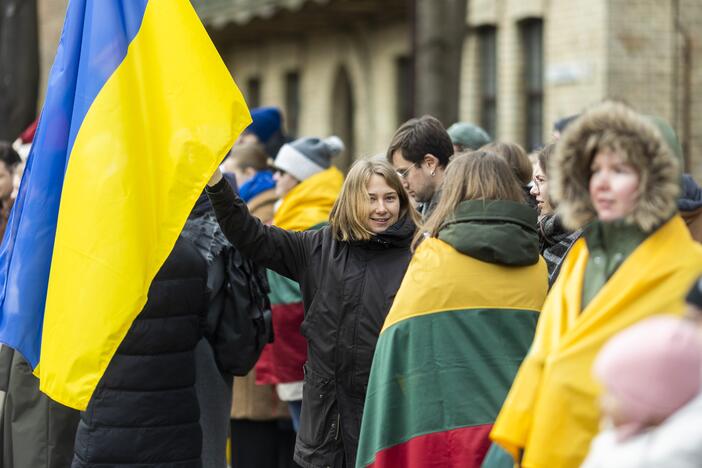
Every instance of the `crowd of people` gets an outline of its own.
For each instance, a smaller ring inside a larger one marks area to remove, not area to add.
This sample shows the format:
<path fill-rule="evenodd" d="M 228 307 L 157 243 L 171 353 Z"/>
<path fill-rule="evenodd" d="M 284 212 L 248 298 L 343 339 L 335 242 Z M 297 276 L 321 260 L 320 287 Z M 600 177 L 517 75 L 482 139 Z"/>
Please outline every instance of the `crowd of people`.
<path fill-rule="evenodd" d="M 528 468 L 701 466 L 702 446 L 695 430 L 702 413 L 702 190 L 682 168 L 682 151 L 669 124 L 616 102 L 603 102 L 556 123 L 552 141 L 528 153 L 517 143 L 495 141 L 481 128 L 465 121 L 446 126 L 431 115 L 412 119 L 399 126 L 383 154 L 357 158 L 345 176 L 333 163 L 345 146 L 338 137 L 286 138 L 282 113 L 272 106 L 252 110 L 252 121 L 203 190 L 173 250 L 153 282 L 146 305 L 113 358 L 86 411 L 78 413 L 43 396 L 27 362 L 7 348 L 0 350 L 0 390 L 5 392 L 1 426 L 3 467 L 206 467 L 221 468 L 453 466 L 496 468 L 518 466 Z M 0 143 L 0 226 L 4 230 L 12 204 L 13 176 L 24 159 L 10 144 Z"/>

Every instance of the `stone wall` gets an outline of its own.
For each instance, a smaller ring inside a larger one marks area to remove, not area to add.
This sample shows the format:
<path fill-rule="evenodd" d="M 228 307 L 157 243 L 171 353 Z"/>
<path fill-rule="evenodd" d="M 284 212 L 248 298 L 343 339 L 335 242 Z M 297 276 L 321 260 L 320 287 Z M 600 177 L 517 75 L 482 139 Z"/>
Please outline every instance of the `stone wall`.
<path fill-rule="evenodd" d="M 396 25 L 381 28 L 369 29 L 360 29 L 333 34 L 310 34 L 302 37 L 296 42 L 264 42 L 254 47 L 231 49 L 223 55 L 237 82 L 243 87 L 250 78 L 260 77 L 262 85 L 262 103 L 285 108 L 284 77 L 286 72 L 299 70 L 301 78 L 301 106 L 299 134 L 325 136 L 331 133 L 332 114 L 337 111 L 333 87 L 335 79 L 342 66 L 350 76 L 354 105 L 354 132 L 356 147 L 356 157 L 373 155 L 384 151 L 393 133 L 399 124 L 395 110 L 397 106 L 396 79 L 396 59 L 409 54 L 408 33 L 406 25 Z"/>

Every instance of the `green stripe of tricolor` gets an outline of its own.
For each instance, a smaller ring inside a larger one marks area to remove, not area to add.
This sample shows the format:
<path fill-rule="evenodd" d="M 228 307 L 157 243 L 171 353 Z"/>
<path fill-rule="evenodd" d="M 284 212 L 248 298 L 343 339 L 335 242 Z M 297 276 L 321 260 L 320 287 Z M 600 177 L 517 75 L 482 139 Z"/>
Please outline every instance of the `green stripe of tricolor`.
<path fill-rule="evenodd" d="M 510 387 L 519 366 L 531 343 L 538 316 L 536 311 L 495 309 L 469 309 L 424 315 L 403 321 L 386 330 L 379 339 L 375 353 L 366 399 L 361 440 L 358 455 L 358 466 L 365 466 L 373 462 L 376 453 L 391 446 L 405 442 L 416 436 L 470 426 L 493 423 Z"/>
<path fill-rule="evenodd" d="M 272 305 L 289 304 L 302 302 L 302 297 L 300 288 L 298 283 L 271 270 L 268 270 L 268 280 L 271 292 L 268 294 Z"/>
<path fill-rule="evenodd" d="M 300 303 L 302 300 L 302 294 L 298 283 L 271 270 L 267 270 L 268 278 L 270 289 L 269 298 L 272 305 Z M 307 230 L 312 231 L 320 229 L 327 225 L 328 221 L 324 221 L 312 226 Z"/>

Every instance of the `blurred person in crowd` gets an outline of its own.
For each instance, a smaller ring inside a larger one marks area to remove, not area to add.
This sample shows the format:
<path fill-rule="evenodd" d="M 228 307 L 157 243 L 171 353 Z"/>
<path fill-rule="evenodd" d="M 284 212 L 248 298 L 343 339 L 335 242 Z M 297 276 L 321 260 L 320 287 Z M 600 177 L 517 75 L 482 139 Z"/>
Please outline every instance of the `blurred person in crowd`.
<path fill-rule="evenodd" d="M 38 123 L 38 119 L 37 119 L 29 125 L 19 136 L 12 144 L 13 147 L 23 161 L 27 160 L 36 131 Z"/>
<path fill-rule="evenodd" d="M 691 233 L 692 237 L 698 242 L 702 242 L 702 190 L 690 174 L 682 174 L 682 190 L 678 200 L 678 208 L 681 215 Z M 659 117 L 653 116 L 648 117 L 658 128 L 674 154 L 682 164 L 684 160 L 683 150 L 674 131 L 668 122 Z"/>
<path fill-rule="evenodd" d="M 12 207 L 14 202 L 13 191 L 14 193 L 14 177 L 17 166 L 22 162 L 21 158 L 9 143 L 0 141 L 0 240 L 4 234 Z"/>
<path fill-rule="evenodd" d="M 386 154 L 387 159 L 395 168 L 409 194 L 420 204 L 419 210 L 423 219 L 427 219 L 440 199 L 440 186 L 444 176 L 445 169 L 453 152 L 453 147 L 450 137 L 439 120 L 431 116 L 426 115 L 406 122 L 395 132 Z"/>
<path fill-rule="evenodd" d="M 273 217 L 275 204 L 278 198 L 275 188 L 276 184 L 273 172 L 268 165 L 268 157 L 263 146 L 256 143 L 247 143 L 234 146 L 231 151 L 226 163 L 236 178 L 241 198 L 246 202 L 252 214 L 266 224 L 271 224 Z"/>
<path fill-rule="evenodd" d="M 274 196 L 278 199 L 272 221 L 273 225 L 286 230 L 299 231 L 317 230 L 327 224 L 331 210 L 339 194 L 343 181 L 343 176 L 340 171 L 331 165 L 331 160 L 343 150 L 343 142 L 336 136 L 321 140 L 317 138 L 301 138 L 283 146 L 275 160 L 275 185 Z M 307 344 L 300 330 L 304 317 L 303 294 L 297 281 L 273 271 L 268 272 L 271 294 L 275 342 L 267 346 L 256 367 L 256 383 L 260 385 L 275 385 L 279 399 L 288 403 L 294 429 L 298 431 L 302 399 L 303 367 L 307 358 Z"/>
<path fill-rule="evenodd" d="M 300 284 L 305 314 L 301 330 L 307 341 L 308 354 L 305 366 L 302 409 L 294 459 L 303 466 L 355 466 L 355 461 L 366 387 L 378 334 L 410 260 L 410 244 L 416 229 L 417 216 L 394 169 L 386 162 L 360 160 L 353 165 L 330 214 L 328 225 L 316 230 L 286 230 L 276 226 L 266 226 L 249 214 L 244 202 L 220 180 L 220 172 L 216 171 L 209 183 L 208 192 L 223 230 L 234 245 L 257 262 Z M 302 139 L 282 147 L 275 163 L 291 178 L 300 180 L 306 171 L 319 168 L 329 172 L 330 160 L 319 155 L 330 153 L 325 142 L 317 139 Z M 304 181 L 289 190 L 288 197 L 304 185 Z M 288 185 L 279 183 L 281 191 Z M 279 336 L 276 328 L 276 344 Z"/>
<path fill-rule="evenodd" d="M 603 428 L 591 445 L 589 454 L 582 468 L 656 468 L 660 467 L 697 468 L 702 461 L 702 436 L 698 435 L 702 417 L 702 398 L 700 394 L 700 382 L 702 378 L 702 336 L 694 323 L 674 317 L 660 315 L 647 319 L 617 334 L 603 347 L 594 363 L 594 374 L 603 386 L 601 401 Z"/>
<path fill-rule="evenodd" d="M 269 158 L 275 158 L 278 152 L 287 139 L 283 129 L 283 118 L 280 110 L 276 107 L 259 107 L 250 110 L 252 122 L 242 133 L 235 145 L 245 143 L 257 143 L 262 144 Z M 226 167 L 221 170 L 228 171 Z"/>
<path fill-rule="evenodd" d="M 698 242 L 702 242 L 702 189 L 695 181 L 690 174 L 684 174 L 683 177 L 681 197 L 678 200 L 678 208 L 682 217 L 691 233 L 692 237 Z"/>
<path fill-rule="evenodd" d="M 447 130 L 449 136 L 453 145 L 454 151 L 454 155 L 463 152 L 476 150 L 490 143 L 492 138 L 485 130 L 478 126 L 467 122 L 458 122 L 451 125 Z"/>
<path fill-rule="evenodd" d="M 648 119 L 622 104 L 607 102 L 594 107 L 578 118 L 564 133 L 548 166 L 551 199 L 557 204 L 565 226 L 572 230 L 585 228 L 583 235 L 571 248 L 542 310 L 533 345 L 522 365 L 490 436 L 511 455 L 513 461 L 527 466 L 570 467 L 579 465 L 586 456 L 590 442 L 598 430 L 600 388 L 592 378 L 590 370 L 595 357 L 605 343 L 618 332 L 639 321 L 664 311 L 676 315 L 683 314 L 683 299 L 689 284 L 702 272 L 702 247 L 693 240 L 677 212 L 677 199 L 680 189 L 680 165 L 657 128 Z"/>
<path fill-rule="evenodd" d="M 358 466 L 450 466 L 479 467 L 490 443 L 488 435 L 519 366 L 530 346 L 540 310 L 548 289 L 546 264 L 540 256 L 535 211 L 524 204 L 524 191 L 501 156 L 480 150 L 455 155 L 447 167 L 440 201 L 425 226 L 429 236 L 418 235 L 414 243 L 420 242 L 386 321 L 376 349 L 363 418 Z M 430 445 L 431 450 L 415 450 L 425 444 Z"/>
<path fill-rule="evenodd" d="M 538 154 L 538 163 L 534 172 L 531 194 L 535 197 L 539 213 L 539 219 L 540 251 L 547 263 L 549 274 L 549 285 L 553 285 L 559 273 L 563 261 L 572 246 L 582 233 L 581 228 L 573 231 L 566 228 L 562 223 L 561 216 L 556 213 L 555 204 L 549 194 L 549 166 L 555 151 L 555 144 L 548 144 Z"/>
<path fill-rule="evenodd" d="M 202 319 L 206 314 L 207 264 L 195 245 L 185 237 L 180 236 L 173 249 L 151 284 L 146 304 L 133 324 L 111 360 L 86 409 L 81 415 L 75 439 L 73 468 L 114 466 L 127 467 L 151 467 L 174 466 L 193 468 L 201 467 L 203 437 L 200 422 L 200 411 L 196 387 L 196 347 L 202 335 Z"/>
<path fill-rule="evenodd" d="M 576 121 L 580 114 L 576 114 L 561 118 L 554 122 L 553 128 L 553 132 L 552 136 L 554 141 L 558 141 L 561 137 L 567 127 L 571 124 Z"/>
<path fill-rule="evenodd" d="M 533 169 L 532 165 L 524 149 L 519 145 L 515 143 L 505 142 L 493 142 L 482 147 L 481 150 L 492 152 L 505 160 L 508 164 L 514 176 L 524 191 L 525 197 L 525 202 L 531 207 L 536 209 L 537 205 L 535 198 L 531 193 L 531 189 L 530 185 L 532 181 Z"/>

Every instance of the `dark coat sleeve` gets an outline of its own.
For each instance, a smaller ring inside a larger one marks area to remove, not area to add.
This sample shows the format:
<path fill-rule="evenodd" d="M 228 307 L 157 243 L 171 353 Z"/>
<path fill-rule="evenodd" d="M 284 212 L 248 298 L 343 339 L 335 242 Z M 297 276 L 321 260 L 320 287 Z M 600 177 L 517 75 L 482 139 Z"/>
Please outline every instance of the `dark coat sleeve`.
<path fill-rule="evenodd" d="M 250 214 L 244 201 L 237 195 L 233 191 L 227 182 L 223 179 L 213 187 L 207 187 L 206 191 L 214 209 L 218 221 L 223 232 L 229 241 L 244 255 L 263 267 L 271 269 L 282 275 L 299 282 L 300 273 L 307 267 L 309 246 L 314 232 L 299 232 L 287 231 L 278 227 L 265 225 L 258 219 Z"/>

